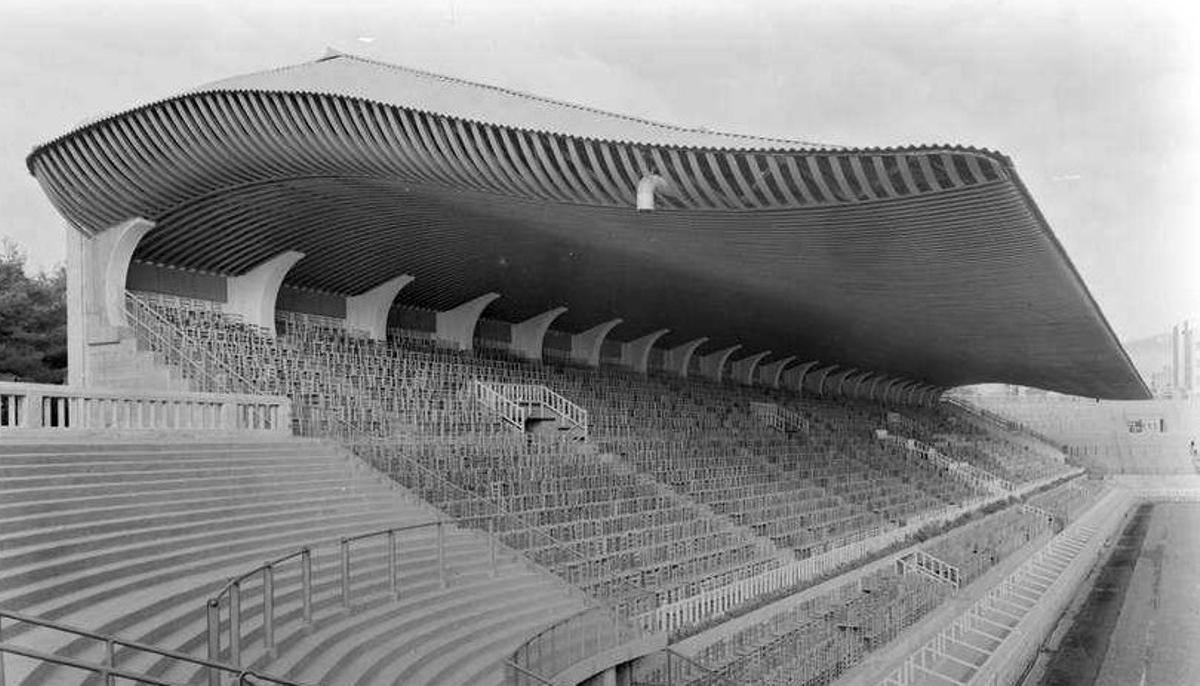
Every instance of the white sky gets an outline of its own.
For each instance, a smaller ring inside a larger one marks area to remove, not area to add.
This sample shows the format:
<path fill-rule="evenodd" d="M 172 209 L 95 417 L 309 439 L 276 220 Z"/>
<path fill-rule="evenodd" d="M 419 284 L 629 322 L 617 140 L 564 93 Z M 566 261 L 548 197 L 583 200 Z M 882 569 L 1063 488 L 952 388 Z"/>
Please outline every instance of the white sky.
<path fill-rule="evenodd" d="M 992 148 L 1009 155 L 1120 338 L 1156 334 L 1200 309 L 1200 13 L 1184 2 L 1007 0 L 964 2 L 925 0 L 646 1 L 393 0 L 355 3 L 329 0 L 100 2 L 49 0 L 0 0 L 0 234 L 22 243 L 37 267 L 63 260 L 63 225 L 25 169 L 24 158 L 33 146 L 101 113 L 118 111 L 224 77 L 314 59 L 329 46 L 361 55 L 669 122 L 856 146 L 956 143 Z"/>

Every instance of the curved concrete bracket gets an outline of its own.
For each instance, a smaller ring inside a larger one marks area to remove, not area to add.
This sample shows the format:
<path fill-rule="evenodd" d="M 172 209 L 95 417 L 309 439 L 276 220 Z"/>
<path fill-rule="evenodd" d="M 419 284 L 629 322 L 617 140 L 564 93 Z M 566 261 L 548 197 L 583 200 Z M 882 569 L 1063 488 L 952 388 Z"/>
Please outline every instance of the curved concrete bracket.
<path fill-rule="evenodd" d="M 745 385 L 754 385 L 757 380 L 756 370 L 761 360 L 772 352 L 768 350 L 732 362 L 730 376 L 736 382 Z"/>
<path fill-rule="evenodd" d="M 786 370 L 783 375 L 783 385 L 787 388 L 802 393 L 804 380 L 809 371 L 818 365 L 820 361 L 810 361 L 793 368 Z"/>
<path fill-rule="evenodd" d="M 446 343 L 457 350 L 468 351 L 472 350 L 475 328 L 482 313 L 489 304 L 500 297 L 499 293 L 492 292 L 480 296 L 449 310 L 436 313 L 436 338 L 439 342 Z"/>
<path fill-rule="evenodd" d="M 687 378 L 690 360 L 696 349 L 707 341 L 709 337 L 701 337 L 688 342 L 666 351 L 664 358 L 664 371 L 674 374 L 683 378 Z"/>
<path fill-rule="evenodd" d="M 700 371 L 701 376 L 718 382 L 722 380 L 725 366 L 731 354 L 742 347 L 739 343 L 729 347 L 698 358 Z"/>
<path fill-rule="evenodd" d="M 642 374 L 647 374 L 649 353 L 655 342 L 664 335 L 668 333 L 670 329 L 661 329 L 632 341 L 623 343 L 621 357 L 622 365 Z"/>
<path fill-rule="evenodd" d="M 603 342 L 611 330 L 624 321 L 620 317 L 600 324 L 580 333 L 571 336 L 571 360 L 593 367 L 599 366 Z"/>
<path fill-rule="evenodd" d="M 386 341 L 388 316 L 397 293 L 414 279 L 410 275 L 400 275 L 362 294 L 346 298 L 346 325 L 348 329 L 365 331 L 371 340 Z"/>
<path fill-rule="evenodd" d="M 900 404 L 911 404 L 911 392 L 919 385 L 918 382 L 909 380 L 902 383 L 895 388 L 896 401 Z"/>
<path fill-rule="evenodd" d="M 881 399 L 876 395 L 881 383 L 882 383 L 888 378 L 882 375 L 876 375 L 867 390 L 866 398 L 875 402 Z"/>
<path fill-rule="evenodd" d="M 286 251 L 270 259 L 239 276 L 227 278 L 227 300 L 224 309 L 228 313 L 240 315 L 247 324 L 260 327 L 268 331 L 271 336 L 275 336 L 275 306 L 279 290 L 287 273 L 305 254 L 295 251 Z"/>
<path fill-rule="evenodd" d="M 839 397 L 845 397 L 845 382 L 860 371 L 856 368 L 852 368 L 834 375 L 834 381 L 828 388 L 833 394 Z"/>
<path fill-rule="evenodd" d="M 875 372 L 866 372 L 858 377 L 855 381 L 849 393 L 854 398 L 859 399 L 863 399 L 862 390 L 863 384 L 869 379 L 875 376 Z"/>
<path fill-rule="evenodd" d="M 512 325 L 510 351 L 521 357 L 532 360 L 541 361 L 543 357 L 543 343 L 545 335 L 551 324 L 556 318 L 567 311 L 567 307 L 557 307 L 518 323 Z"/>
<path fill-rule="evenodd" d="M 759 366 L 757 370 L 759 384 L 772 388 L 780 388 L 780 378 L 786 366 L 795 359 L 795 356 L 789 356 L 780 360 L 764 365 Z"/>
<path fill-rule="evenodd" d="M 129 265 L 137 245 L 147 232 L 154 228 L 154 223 L 139 217 L 127 221 L 103 232 L 90 239 L 92 244 L 93 258 L 98 268 L 95 273 L 103 280 L 95 285 L 97 294 L 102 294 L 105 317 L 109 326 L 117 327 L 126 325 L 125 312 L 125 286 Z"/>
<path fill-rule="evenodd" d="M 815 393 L 819 396 L 824 397 L 825 393 L 825 383 L 832 372 L 839 367 L 837 365 L 831 365 L 816 370 L 810 373 L 805 380 L 809 382 L 806 387 Z"/>
<path fill-rule="evenodd" d="M 91 384 L 89 345 L 96 343 L 114 343 L 121 338 L 120 329 L 127 324 L 125 312 L 125 288 L 129 265 L 138 243 L 156 224 L 143 218 L 136 217 L 97 233 L 89 235 L 70 225 L 66 229 L 67 279 L 66 289 L 68 365 L 68 381 L 73 387 Z"/>
<path fill-rule="evenodd" d="M 636 207 L 638 211 L 651 211 L 655 209 L 655 196 L 656 192 L 661 192 L 669 188 L 669 183 L 662 177 L 656 174 L 647 174 L 640 179 L 636 189 Z"/>

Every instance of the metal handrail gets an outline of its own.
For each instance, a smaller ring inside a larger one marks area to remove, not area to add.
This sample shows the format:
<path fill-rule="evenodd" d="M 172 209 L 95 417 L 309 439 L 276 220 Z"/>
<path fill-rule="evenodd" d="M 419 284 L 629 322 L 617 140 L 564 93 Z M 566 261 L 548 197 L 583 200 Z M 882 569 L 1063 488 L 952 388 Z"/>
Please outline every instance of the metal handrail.
<path fill-rule="evenodd" d="M 275 568 L 281 564 L 298 557 L 300 561 L 301 573 L 302 615 L 305 625 L 312 623 L 312 553 L 308 546 L 263 564 L 229 581 L 213 596 L 208 599 L 206 606 L 208 657 L 214 661 L 219 660 L 221 639 L 220 620 L 220 606 L 223 598 L 228 598 L 229 618 L 229 652 L 231 664 L 241 667 L 241 587 L 243 582 L 261 573 L 263 578 L 262 587 L 263 604 L 262 611 L 264 647 L 269 651 L 274 649 L 275 598 L 274 587 Z M 210 674 L 209 680 L 210 686 L 220 686 L 219 675 Z"/>
<path fill-rule="evenodd" d="M 126 291 L 125 309 L 130 321 L 150 335 L 156 336 L 185 362 L 195 367 L 218 390 L 229 391 L 229 384 L 222 385 L 202 363 L 192 358 L 186 350 L 170 341 L 167 337 L 156 331 L 140 318 L 143 311 L 177 335 L 193 350 L 198 351 L 201 356 L 206 358 L 224 374 L 242 386 L 239 392 L 255 394 L 268 394 L 267 390 L 246 379 L 238 373 L 227 363 L 206 347 L 190 339 L 186 332 L 158 312 L 145 300 L 133 293 Z M 130 303 L 137 304 L 137 308 L 130 307 Z"/>
<path fill-rule="evenodd" d="M 191 664 L 208 670 L 210 682 L 220 683 L 221 674 L 233 674 L 240 684 L 248 684 L 247 678 L 252 678 L 283 686 L 304 686 L 303 682 L 299 682 L 249 670 L 215 660 L 198 658 L 182 653 L 76 627 L 9 610 L 0 609 L 0 619 L 8 619 L 82 637 L 105 642 L 106 646 L 105 662 L 100 664 L 53 654 L 7 643 L 0 643 L 0 657 L 4 653 L 10 653 L 33 659 L 92 672 L 104 677 L 107 684 L 115 677 L 158 686 L 175 686 L 172 682 L 160 681 L 153 677 L 117 667 L 115 654 L 117 646 Z M 3 661 L 0 658 L 0 684 L 5 683 Z"/>

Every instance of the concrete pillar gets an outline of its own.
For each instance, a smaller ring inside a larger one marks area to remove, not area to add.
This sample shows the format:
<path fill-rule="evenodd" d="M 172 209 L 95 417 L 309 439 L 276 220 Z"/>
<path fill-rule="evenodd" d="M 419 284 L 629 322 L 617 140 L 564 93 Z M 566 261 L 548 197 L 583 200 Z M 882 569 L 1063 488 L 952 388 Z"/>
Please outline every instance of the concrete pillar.
<path fill-rule="evenodd" d="M 643 374 L 647 373 L 649 353 L 655 342 L 669 331 L 669 329 L 661 329 L 634 340 L 623 343 L 622 348 L 621 360 L 622 365 L 632 370 Z"/>
<path fill-rule="evenodd" d="M 664 361 L 664 371 L 674 374 L 683 378 L 687 377 L 690 360 L 696 349 L 707 341 L 708 337 L 701 337 L 682 344 L 666 351 Z"/>
<path fill-rule="evenodd" d="M 754 385 L 758 380 L 756 371 L 762 359 L 769 355 L 772 351 L 764 351 L 732 362 L 731 367 L 731 378 L 736 382 L 745 385 Z"/>
<path fill-rule="evenodd" d="M 512 335 L 510 349 L 515 355 L 532 360 L 539 361 L 543 360 L 543 343 L 545 335 L 554 319 L 567 311 L 567 307 L 557 307 L 518 323 L 512 325 L 511 331 Z"/>
<path fill-rule="evenodd" d="M 287 273 L 305 254 L 295 251 L 287 251 L 272 258 L 239 276 L 229 278 L 227 282 L 227 301 L 224 306 L 224 312 L 241 316 L 245 323 L 263 328 L 273 337 L 275 333 L 275 306 L 279 290 Z"/>
<path fill-rule="evenodd" d="M 600 324 L 580 333 L 571 336 L 571 360 L 593 367 L 599 366 L 603 343 L 610 331 L 622 322 L 620 317 Z"/>
<path fill-rule="evenodd" d="M 398 292 L 412 281 L 414 277 L 407 275 L 400 275 L 362 294 L 346 298 L 346 325 L 348 329 L 365 331 L 372 340 L 382 341 L 386 340 L 388 315 Z"/>
<path fill-rule="evenodd" d="M 876 374 L 867 389 L 867 397 L 869 400 L 876 401 L 880 400 L 877 394 L 882 384 L 886 382 L 887 377 Z"/>
<path fill-rule="evenodd" d="M 121 328 L 126 326 L 125 305 L 125 286 L 129 265 L 138 243 L 156 224 L 142 218 L 133 218 L 90 236 L 71 226 L 66 227 L 67 266 L 68 354 L 68 383 L 73 386 L 89 386 L 90 380 L 88 345 L 116 343 L 121 337 Z"/>
<path fill-rule="evenodd" d="M 902 383 L 902 379 L 888 378 L 881 393 L 881 400 L 886 404 L 894 404 L 896 401 L 895 393 L 898 385 Z"/>
<path fill-rule="evenodd" d="M 795 356 L 789 356 L 779 360 L 765 365 L 761 365 L 757 368 L 758 376 L 758 384 L 772 388 L 779 388 L 782 375 L 786 366 L 795 359 Z"/>
<path fill-rule="evenodd" d="M 458 350 L 469 351 L 473 349 L 473 342 L 476 325 L 484 310 L 489 304 L 500 297 L 498 293 L 491 292 L 480 296 L 449 310 L 436 313 L 436 329 L 435 336 L 438 341 Z"/>
<path fill-rule="evenodd" d="M 718 382 L 722 380 L 725 366 L 732 353 L 741 348 L 741 344 L 736 344 L 727 348 L 706 355 L 699 358 L 700 373 L 702 377 Z"/>

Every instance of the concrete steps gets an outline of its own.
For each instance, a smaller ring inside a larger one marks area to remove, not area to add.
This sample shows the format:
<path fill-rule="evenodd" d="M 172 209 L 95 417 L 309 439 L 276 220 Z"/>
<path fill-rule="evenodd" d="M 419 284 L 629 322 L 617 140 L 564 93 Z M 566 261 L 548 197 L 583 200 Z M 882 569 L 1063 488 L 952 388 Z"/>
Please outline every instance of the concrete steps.
<path fill-rule="evenodd" d="M 232 577 L 305 546 L 313 547 L 313 623 L 303 623 L 299 565 L 281 566 L 275 574 L 275 651 L 263 648 L 261 581 L 248 580 L 242 590 L 242 665 L 312 683 L 393 684 L 501 684 L 503 658 L 533 633 L 584 608 L 582 596 L 512 551 L 498 545 L 494 572 L 491 541 L 486 534 L 445 525 L 443 573 L 432 526 L 398 534 L 400 598 L 391 596 L 384 539 L 361 541 L 352 547 L 352 608 L 343 607 L 339 538 L 371 531 L 432 521 L 441 514 L 333 446 L 295 439 L 242 441 L 218 438 L 211 441 L 96 441 L 88 445 L 68 443 L 0 444 L 0 607 L 201 657 L 207 654 L 205 602 Z M 102 643 L 6 621 L 2 640 L 73 658 L 98 661 L 104 657 Z M 9 684 L 96 684 L 86 673 L 7 656 L 5 666 Z M 120 651 L 119 665 L 185 683 L 205 680 L 194 667 L 147 654 Z"/>

